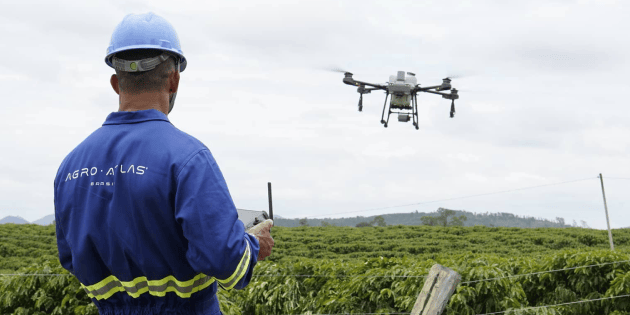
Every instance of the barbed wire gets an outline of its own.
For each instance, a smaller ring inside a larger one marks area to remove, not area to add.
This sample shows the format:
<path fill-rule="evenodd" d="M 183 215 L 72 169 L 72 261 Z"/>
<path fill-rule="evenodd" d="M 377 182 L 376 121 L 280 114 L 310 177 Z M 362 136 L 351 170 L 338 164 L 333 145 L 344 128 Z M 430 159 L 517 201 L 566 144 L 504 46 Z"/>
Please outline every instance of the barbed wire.
<path fill-rule="evenodd" d="M 72 274 L 0 274 L 0 276 L 75 276 Z"/>
<path fill-rule="evenodd" d="M 251 277 L 327 277 L 334 278 L 332 277 L 343 278 L 390 278 L 388 277 L 397 278 L 426 278 L 428 275 L 408 276 L 383 275 L 325 275 L 290 275 L 275 274 L 271 275 L 254 275 Z"/>
<path fill-rule="evenodd" d="M 286 315 L 377 315 L 375 314 L 381 315 L 386 314 L 395 315 L 393 314 L 397 315 L 412 314 L 408 312 L 404 313 L 397 312 L 393 313 L 385 313 L 381 312 L 377 313 L 331 313 L 322 313 L 324 314 L 318 313 L 311 313 L 305 312 L 307 313 L 297 314 L 283 314 Z"/>
<path fill-rule="evenodd" d="M 583 268 L 588 268 L 607 265 L 625 263 L 630 263 L 630 260 L 626 260 L 622 261 L 618 261 L 596 264 L 580 266 L 571 267 L 559 269 L 544 271 L 523 274 L 511 275 L 500 277 L 491 278 L 461 282 L 460 284 L 467 284 L 480 282 L 487 281 L 497 280 L 505 278 L 511 278 L 522 277 L 532 275 L 542 274 L 549 273 L 572 270 Z M 407 276 L 385 275 L 305 275 L 297 274 L 299 275 L 285 274 L 272 274 L 270 275 L 254 275 L 251 277 L 340 277 L 338 278 L 348 277 L 357 278 L 364 277 L 368 278 L 372 277 L 379 278 L 377 277 L 388 278 L 388 277 L 395 278 L 426 278 L 428 275 Z"/>
<path fill-rule="evenodd" d="M 624 295 L 609 297 L 587 300 L 583 300 L 571 302 L 555 304 L 551 305 L 539 306 L 516 309 L 513 309 L 497 312 L 481 314 L 476 314 L 479 315 L 491 315 L 500 314 L 512 311 L 521 311 L 538 309 L 543 308 L 562 306 L 574 304 L 577 304 L 590 302 L 603 300 L 619 298 L 626 297 L 630 297 L 630 294 L 626 295 Z"/>
<path fill-rule="evenodd" d="M 56 245 L 57 243 L 57 238 L 54 236 L 42 236 L 42 238 L 41 238 L 37 237 L 25 237 L 5 236 L 0 236 L 0 239 L 5 239 L 16 240 L 34 242 L 40 242 L 44 244 L 51 245 Z M 43 239 L 43 238 L 43 237 L 51 238 L 47 240 Z"/>
<path fill-rule="evenodd" d="M 462 282 L 459 284 L 467 284 L 481 282 L 486 281 L 497 280 L 505 278 L 510 278 L 541 274 L 572 270 L 583 268 L 587 268 L 607 265 L 619 263 L 626 263 L 630 262 L 630 260 L 623 261 L 619 261 L 604 263 L 589 265 L 572 267 L 560 269 L 545 271 L 536 272 L 524 274 L 512 275 L 505 276 L 501 277 L 491 278 Z"/>
<path fill-rule="evenodd" d="M 594 299 L 577 301 L 557 304 L 530 307 L 514 309 L 510 309 L 503 311 L 489 313 L 479 314 L 476 315 L 491 315 L 502 314 L 508 312 L 520 312 L 528 310 L 532 310 L 536 309 L 553 307 L 570 305 L 597 301 L 613 299 L 626 297 L 630 297 L 630 294 L 624 295 Z M 412 314 L 408 312 L 404 313 L 385 313 L 381 312 L 377 313 L 319 313 L 307 313 L 302 314 L 315 315 L 363 315 L 386 314 L 395 314 L 397 315 Z M 284 314 L 287 315 L 302 315 L 300 314 Z"/>
<path fill-rule="evenodd" d="M 355 278 L 426 278 L 428 275 L 352 275 L 318 275 L 296 274 L 264 274 L 262 275 L 252 275 L 252 278 L 257 277 L 322 277 Z M 460 285 L 488 281 L 527 276 L 564 271 L 573 270 L 583 268 L 589 268 L 614 264 L 630 263 L 630 260 L 625 260 L 621 261 L 617 261 L 595 264 L 571 267 L 559 269 L 544 271 L 522 274 L 513 275 L 475 280 L 460 282 Z M 74 276 L 71 274 L 0 274 L 0 276 Z"/>
<path fill-rule="evenodd" d="M 599 177 L 590 177 L 582 179 L 567 181 L 556 183 L 533 186 L 514 189 L 494 192 L 471 195 L 466 196 L 443 199 L 409 204 L 392 206 L 376 208 L 353 211 L 326 214 L 307 216 L 304 218 L 312 218 L 325 216 L 330 215 L 335 215 L 353 213 L 364 212 L 394 208 L 411 206 L 416 205 L 420 205 L 438 202 L 450 201 L 481 196 L 499 194 L 517 191 L 538 188 L 547 186 L 551 186 L 564 184 L 595 179 L 599 179 Z"/>
<path fill-rule="evenodd" d="M 413 276 L 377 275 L 372 276 L 368 275 L 302 275 L 284 274 L 286 275 L 278 274 L 272 275 L 252 275 L 252 278 L 259 277 L 323 277 L 354 278 L 372 278 L 370 277 L 379 278 L 426 278 L 426 275 Z M 0 276 L 73 276 L 75 275 L 69 274 L 0 274 Z"/>
<path fill-rule="evenodd" d="M 29 240 L 46 238 L 52 241 L 56 241 L 56 235 L 49 236 L 41 235 L 35 235 L 18 237 L 12 236 L 6 236 L 0 235 L 0 238 L 12 239 L 21 240 Z"/>
<path fill-rule="evenodd" d="M 616 177 L 607 177 L 604 179 L 617 179 L 626 180 L 630 180 L 630 178 Z"/>

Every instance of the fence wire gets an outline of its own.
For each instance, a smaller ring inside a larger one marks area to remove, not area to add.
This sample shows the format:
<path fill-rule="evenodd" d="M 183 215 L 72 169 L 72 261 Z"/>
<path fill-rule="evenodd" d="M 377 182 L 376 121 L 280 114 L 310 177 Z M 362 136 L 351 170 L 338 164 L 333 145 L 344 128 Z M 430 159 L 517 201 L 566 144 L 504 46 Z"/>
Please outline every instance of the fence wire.
<path fill-rule="evenodd" d="M 630 297 L 630 294 L 624 295 L 585 300 L 563 303 L 549 305 L 529 307 L 522 308 L 516 309 L 511 309 L 503 311 L 489 313 L 479 314 L 475 315 L 490 315 L 501 314 L 509 312 L 520 312 L 537 309 L 554 307 L 571 305 L 597 301 L 615 299 L 617 298 Z M 398 315 L 407 314 L 412 314 L 410 313 L 354 313 L 310 313 L 306 313 L 298 314 L 284 314 L 287 315 L 301 315 L 305 314 L 312 315 L 364 315 L 387 314 L 400 314 Z"/>
<path fill-rule="evenodd" d="M 481 196 L 499 194 L 517 191 L 564 184 L 594 179 L 591 177 L 587 178 L 556 183 L 521 188 L 466 196 L 437 200 L 393 206 L 361 210 L 348 212 L 309 216 L 307 218 L 319 217 L 327 215 L 332 215 L 363 212 L 401 207 L 456 200 Z M 493 281 L 508 278 L 513 278 L 557 272 L 615 264 L 624 263 L 629 263 L 630 260 L 619 261 L 596 264 L 530 273 L 513 275 L 460 282 L 459 285 L 464 285 L 487 281 Z M 267 275 L 253 275 L 252 277 L 325 277 L 350 278 L 426 278 L 427 275 L 410 276 L 382 275 L 311 275 L 289 274 L 269 274 Z M 476 315 L 489 315 L 502 314 L 508 312 L 516 312 L 577 304 L 628 297 L 630 297 L 630 294 L 624 295 L 585 300 L 548 305 L 522 308 L 481 314 Z M 0 276 L 15 276 L 19 277 L 42 276 L 75 276 L 71 274 L 20 274 L 0 274 Z M 304 313 L 310 315 L 375 315 L 384 313 L 356 313 Z M 53 235 L 34 235 L 29 237 L 35 238 L 39 237 L 50 238 L 56 237 Z M 630 180 L 630 178 L 616 177 L 605 177 L 608 179 Z M 0 238 L 23 239 L 29 238 L 18 238 L 10 236 L 4 236 L 0 235 Z M 411 313 L 388 313 L 386 314 L 407 315 L 412 314 Z M 301 315 L 299 314 L 285 314 L 288 315 Z"/>
<path fill-rule="evenodd" d="M 317 215 L 307 216 L 304 218 L 315 218 L 324 216 L 344 214 L 364 212 L 380 210 L 402 207 L 420 205 L 438 202 L 450 201 L 481 196 L 493 195 L 518 191 L 538 188 L 542 187 L 559 185 L 589 180 L 600 178 L 598 177 L 590 177 L 586 178 L 567 181 L 556 183 L 525 187 L 508 190 L 478 194 L 458 197 L 437 200 L 421 202 L 392 206 L 376 208 L 345 212 L 333 213 Z"/>
<path fill-rule="evenodd" d="M 426 278 L 428 275 L 329 275 L 319 275 L 297 274 L 263 274 L 261 275 L 252 275 L 252 278 L 257 277 L 319 277 L 342 278 Z M 550 273 L 572 270 L 583 268 L 589 268 L 614 264 L 630 263 L 630 260 L 624 260 L 622 261 L 618 261 L 610 262 L 588 265 L 571 267 L 552 270 L 521 274 L 490 278 L 460 282 L 460 285 L 488 281 L 492 281 L 507 278 L 513 278 Z M 75 276 L 71 274 L 0 274 L 0 276 Z"/>
<path fill-rule="evenodd" d="M 518 312 L 521 311 L 532 310 L 536 309 L 553 307 L 570 305 L 597 301 L 626 297 L 630 297 L 630 293 L 629 295 L 624 295 L 609 297 L 587 300 L 583 300 L 571 302 L 555 304 L 551 305 L 539 306 L 522 308 L 518 309 L 514 309 L 503 311 L 490 313 L 480 314 L 476 314 L 479 315 L 489 315 L 500 314 L 512 311 Z"/>

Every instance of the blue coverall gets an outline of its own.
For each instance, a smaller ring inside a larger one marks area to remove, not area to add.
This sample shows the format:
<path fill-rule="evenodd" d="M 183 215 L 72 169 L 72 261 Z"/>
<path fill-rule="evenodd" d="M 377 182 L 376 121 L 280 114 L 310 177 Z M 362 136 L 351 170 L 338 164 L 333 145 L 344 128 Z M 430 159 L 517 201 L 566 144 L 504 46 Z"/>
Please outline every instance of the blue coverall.
<path fill-rule="evenodd" d="M 217 287 L 241 289 L 249 284 L 259 251 L 259 244 L 256 238 L 245 232 L 242 222 L 237 219 L 237 212 L 222 174 L 210 151 L 203 143 L 174 127 L 163 112 L 152 110 L 110 113 L 103 125 L 83 141 L 63 160 L 54 182 L 54 198 L 57 241 L 60 264 L 75 276 L 103 315 L 191 314 L 208 315 L 221 314 L 216 294 Z"/>

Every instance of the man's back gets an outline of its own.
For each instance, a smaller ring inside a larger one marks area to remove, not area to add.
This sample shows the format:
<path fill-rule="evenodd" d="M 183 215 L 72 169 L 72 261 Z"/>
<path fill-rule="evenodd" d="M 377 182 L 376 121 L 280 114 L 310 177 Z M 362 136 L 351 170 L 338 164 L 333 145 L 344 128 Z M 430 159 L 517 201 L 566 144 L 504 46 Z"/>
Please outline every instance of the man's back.
<path fill-rule="evenodd" d="M 61 165 L 55 181 L 55 209 L 60 263 L 77 277 L 102 313 L 131 314 L 218 314 L 218 305 L 215 294 L 218 283 L 227 288 L 247 286 L 258 254 L 258 241 L 245 233 L 222 175 L 209 150 L 199 141 L 175 128 L 163 113 L 156 110 L 111 113 L 104 124 L 69 154 Z"/>

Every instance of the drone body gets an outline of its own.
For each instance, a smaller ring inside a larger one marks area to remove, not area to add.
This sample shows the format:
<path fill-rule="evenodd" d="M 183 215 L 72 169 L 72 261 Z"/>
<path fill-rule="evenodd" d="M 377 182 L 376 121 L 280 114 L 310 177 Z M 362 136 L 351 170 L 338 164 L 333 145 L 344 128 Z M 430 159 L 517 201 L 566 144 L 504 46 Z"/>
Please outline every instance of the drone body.
<path fill-rule="evenodd" d="M 389 118 L 392 113 L 398 114 L 398 121 L 403 122 L 407 122 L 412 119 L 416 129 L 419 129 L 418 122 L 417 97 L 417 92 L 424 92 L 441 95 L 443 98 L 452 99 L 450 117 L 455 117 L 454 100 L 459 98 L 456 88 L 451 89 L 450 78 L 445 78 L 441 85 L 420 88 L 414 73 L 408 72 L 406 77 L 404 71 L 398 71 L 396 75 L 390 76 L 387 85 L 374 84 L 355 80 L 352 78 L 353 74 L 349 72 L 345 72 L 343 82 L 349 85 L 358 86 L 357 92 L 361 94 L 358 106 L 360 111 L 362 111 L 362 98 L 363 94 L 368 94 L 374 90 L 385 90 L 386 96 L 381 119 L 381 123 L 386 127 L 388 126 Z M 391 94 L 389 109 L 388 108 L 387 100 Z M 385 119 L 385 112 L 386 108 L 388 111 L 387 119 Z M 450 89 L 450 93 L 439 92 Z M 391 111 L 393 109 L 398 111 Z"/>

